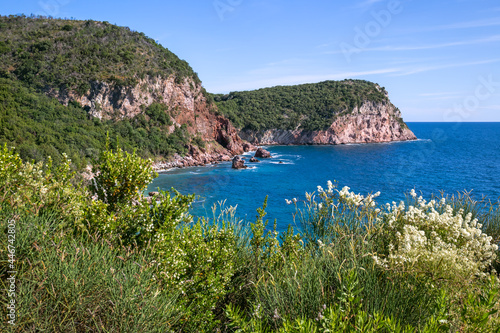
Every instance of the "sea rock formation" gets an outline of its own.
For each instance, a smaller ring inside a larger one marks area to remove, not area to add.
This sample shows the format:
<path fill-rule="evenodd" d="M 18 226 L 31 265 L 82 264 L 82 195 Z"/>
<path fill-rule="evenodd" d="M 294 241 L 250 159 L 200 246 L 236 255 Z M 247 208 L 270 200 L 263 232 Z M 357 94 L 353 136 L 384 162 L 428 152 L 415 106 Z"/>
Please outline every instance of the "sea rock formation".
<path fill-rule="evenodd" d="M 256 159 L 258 158 L 253 157 L 251 158 L 250 158 L 249 162 L 254 162 L 252 163 L 260 162 L 260 160 Z"/>
<path fill-rule="evenodd" d="M 236 155 L 232 160 L 232 168 L 235 169 L 244 169 L 248 167 L 246 165 L 245 167 L 244 160 L 240 157 L 242 156 Z"/>
<path fill-rule="evenodd" d="M 389 102 L 381 102 L 377 103 L 366 101 L 360 107 L 356 107 L 351 113 L 336 117 L 328 129 L 320 131 L 307 131 L 299 129 L 291 130 L 285 130 L 273 129 L 259 132 L 249 131 L 240 131 L 240 137 L 256 145 L 279 145 L 330 144 L 363 143 L 371 143 L 397 141 L 415 140 L 416 136 L 412 132 L 402 120 L 400 111 Z"/>
<path fill-rule="evenodd" d="M 254 157 L 257 158 L 257 157 L 262 158 L 270 158 L 271 156 L 270 152 L 262 148 L 258 148 L 256 152 L 255 153 Z"/>

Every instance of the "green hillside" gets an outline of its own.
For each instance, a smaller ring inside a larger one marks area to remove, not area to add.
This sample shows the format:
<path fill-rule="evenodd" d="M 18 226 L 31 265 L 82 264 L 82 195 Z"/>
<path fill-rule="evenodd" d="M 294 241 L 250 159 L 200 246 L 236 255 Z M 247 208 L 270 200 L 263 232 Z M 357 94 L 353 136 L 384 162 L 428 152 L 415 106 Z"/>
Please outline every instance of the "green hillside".
<path fill-rule="evenodd" d="M 379 102 L 384 101 L 389 102 L 384 89 L 371 82 L 360 80 L 346 80 L 342 81 L 328 81 L 312 84 L 306 84 L 290 86 L 280 86 L 252 91 L 232 92 L 226 95 L 218 94 L 213 96 L 220 111 L 231 120 L 236 127 L 255 131 L 271 129 L 295 129 L 300 123 L 300 128 L 306 130 L 323 130 L 330 126 L 334 118 L 342 114 L 351 112 L 355 106 L 360 106 L 365 100 Z"/>
<path fill-rule="evenodd" d="M 18 16 L 0 17 L 0 144 L 6 143 L 17 148 L 23 160 L 43 161 L 50 155 L 57 162 L 65 152 L 80 167 L 85 165 L 102 149 L 106 133 L 123 148 L 129 151 L 136 149 L 142 157 L 166 156 L 186 152 L 186 147 L 192 139 L 183 126 L 169 135 L 166 128 L 173 123 L 163 104 L 155 103 L 144 109 L 144 113 L 130 119 L 115 121 L 92 119 L 81 105 L 72 101 L 66 106 L 44 94 L 48 88 L 75 91 L 82 94 L 90 88 L 89 82 L 96 80 L 112 82 L 118 85 L 130 85 L 146 75 L 167 77 L 173 73 L 178 81 L 187 76 L 199 83 L 198 77 L 187 63 L 143 34 L 103 22 L 32 18 Z"/>
<path fill-rule="evenodd" d="M 83 93 L 90 87 L 88 82 L 96 80 L 109 82 L 113 81 L 120 85 L 131 85 L 147 75 L 154 76 L 175 74 L 179 81 L 184 77 L 191 77 L 199 83 L 197 75 L 186 61 L 180 60 L 177 56 L 142 33 L 132 31 L 127 27 L 119 27 L 106 22 L 52 19 L 28 18 L 21 16 L 0 17 L 0 70 L 13 73 L 18 79 L 38 88 L 50 87 L 72 89 Z"/>

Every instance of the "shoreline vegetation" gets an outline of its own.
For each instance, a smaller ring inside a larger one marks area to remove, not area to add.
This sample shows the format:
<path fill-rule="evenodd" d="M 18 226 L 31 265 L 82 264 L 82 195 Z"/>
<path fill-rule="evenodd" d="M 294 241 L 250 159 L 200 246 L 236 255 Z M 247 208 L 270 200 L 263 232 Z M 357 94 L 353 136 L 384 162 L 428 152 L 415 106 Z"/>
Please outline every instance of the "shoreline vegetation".
<path fill-rule="evenodd" d="M 151 162 L 119 148 L 111 149 L 109 142 L 93 163 L 94 178 L 87 182 L 71 169 L 71 162 L 65 155 L 59 164 L 24 162 L 16 152 L 5 145 L 0 150 L 0 225 L 4 235 L 0 241 L 0 287 L 6 290 L 10 272 L 15 269 L 15 297 L 1 294 L 2 305 L 14 299 L 15 311 L 11 324 L 6 321 L 9 309 L 1 306 L 2 330 L 9 332 L 195 332 L 499 332 L 499 306 L 500 292 L 498 250 L 500 238 L 500 207 L 498 202 L 477 201 L 465 194 L 423 198 L 412 190 L 405 201 L 382 204 L 376 201 L 379 193 L 360 195 L 329 181 L 306 195 L 304 203 L 291 198 L 287 202 L 297 208 L 290 220 L 301 228 L 280 233 L 265 218 L 266 200 L 258 211 L 254 222 L 242 226 L 235 207 L 213 207 L 213 216 L 193 220 L 188 211 L 195 195 L 182 195 L 174 190 L 158 192 L 152 199 L 141 194 L 156 174 Z M 15 249 L 15 260 L 8 260 L 12 245 Z"/>

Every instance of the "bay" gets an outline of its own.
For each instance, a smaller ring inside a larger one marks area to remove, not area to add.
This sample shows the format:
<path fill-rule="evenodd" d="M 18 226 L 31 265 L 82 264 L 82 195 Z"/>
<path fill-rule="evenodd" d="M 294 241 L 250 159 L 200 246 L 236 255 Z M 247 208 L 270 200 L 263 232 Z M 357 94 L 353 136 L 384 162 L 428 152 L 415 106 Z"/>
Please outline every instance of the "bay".
<path fill-rule="evenodd" d="M 328 180 L 337 181 L 339 189 L 348 185 L 354 192 L 364 194 L 380 191 L 381 195 L 376 201 L 380 203 L 403 200 L 404 195 L 413 189 L 427 197 L 442 191 L 448 194 L 455 194 L 460 191 L 472 191 L 472 195 L 478 198 L 485 197 L 497 201 L 500 195 L 500 123 L 408 123 L 409 128 L 418 136 L 418 141 L 369 144 L 360 144 L 329 146 L 274 146 L 266 147 L 272 154 L 272 159 L 261 159 L 261 163 L 248 163 L 251 154 L 246 154 L 246 164 L 251 168 L 243 170 L 232 170 L 230 161 L 215 165 L 171 170 L 161 174 L 150 185 L 146 191 L 174 188 L 184 194 L 194 193 L 199 196 L 190 213 L 196 216 L 212 216 L 211 208 L 213 204 L 225 200 L 226 206 L 237 206 L 237 214 L 242 220 L 253 221 L 258 207 L 262 206 L 264 199 L 268 196 L 267 219 L 277 219 L 278 229 L 283 231 L 293 220 L 294 206 L 286 204 L 285 199 L 296 198 L 300 201 L 305 199 L 305 192 L 314 192 L 318 185 L 325 187 Z"/>

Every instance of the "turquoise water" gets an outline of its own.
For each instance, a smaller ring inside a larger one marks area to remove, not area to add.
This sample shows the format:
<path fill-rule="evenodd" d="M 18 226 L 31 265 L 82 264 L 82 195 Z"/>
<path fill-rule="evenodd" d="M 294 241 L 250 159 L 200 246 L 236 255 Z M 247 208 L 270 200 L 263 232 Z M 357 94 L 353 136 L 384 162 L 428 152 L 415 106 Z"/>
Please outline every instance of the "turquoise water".
<path fill-rule="evenodd" d="M 292 222 L 293 206 L 286 205 L 285 199 L 304 199 L 304 193 L 314 191 L 318 185 L 325 187 L 328 180 L 337 180 L 339 187 L 348 186 L 357 193 L 382 192 L 377 202 L 382 203 L 403 199 L 405 193 L 412 189 L 427 195 L 444 191 L 450 194 L 465 190 L 478 197 L 485 196 L 496 201 L 500 195 L 500 123 L 407 123 L 419 141 L 389 143 L 328 146 L 274 146 L 266 148 L 274 155 L 271 159 L 261 159 L 262 163 L 249 163 L 247 154 L 246 163 L 252 168 L 243 170 L 232 170 L 230 161 L 218 165 L 172 170 L 162 174 L 149 186 L 148 190 L 175 188 L 184 194 L 195 193 L 200 196 L 192 210 L 192 215 L 211 215 L 211 205 L 225 199 L 227 205 L 238 205 L 237 214 L 240 218 L 252 221 L 258 209 L 268 194 L 268 218 L 277 220 L 280 231 Z"/>

